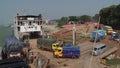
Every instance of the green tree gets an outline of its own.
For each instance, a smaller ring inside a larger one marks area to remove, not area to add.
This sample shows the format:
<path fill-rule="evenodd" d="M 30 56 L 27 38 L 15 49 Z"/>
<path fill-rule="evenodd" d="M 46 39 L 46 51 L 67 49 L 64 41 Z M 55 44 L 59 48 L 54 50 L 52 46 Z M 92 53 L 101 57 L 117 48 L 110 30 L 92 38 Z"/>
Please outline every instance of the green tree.
<path fill-rule="evenodd" d="M 96 14 L 92 17 L 93 21 L 98 22 L 99 14 Z"/>
<path fill-rule="evenodd" d="M 82 22 L 92 21 L 92 20 L 91 16 L 87 15 L 83 15 L 79 17 L 79 20 Z"/>
<path fill-rule="evenodd" d="M 113 14 L 114 18 L 113 22 L 115 22 L 115 27 L 119 27 L 120 23 L 120 5 L 119 5 L 114 9 Z"/>
<path fill-rule="evenodd" d="M 101 23 L 108 25 L 110 25 L 114 27 L 115 28 L 116 28 L 120 27 L 119 25 L 120 25 L 119 21 L 120 23 L 120 4 L 118 5 L 114 5 L 104 8 L 100 10 L 99 14 L 101 17 Z"/>
<path fill-rule="evenodd" d="M 99 13 L 101 17 L 101 23 L 108 25 L 113 25 L 114 23 L 113 22 L 115 21 L 113 21 L 115 17 L 113 15 L 114 11 L 113 13 L 114 9 L 115 11 L 116 5 L 112 5 L 112 6 L 105 8 L 101 9 Z"/>
<path fill-rule="evenodd" d="M 65 23 L 70 19 L 67 17 L 61 17 L 61 21 L 65 22 Z"/>
<path fill-rule="evenodd" d="M 68 17 L 60 17 L 62 18 L 57 20 L 58 24 L 57 26 L 61 28 L 64 24 L 65 25 L 68 20 Z"/>
<path fill-rule="evenodd" d="M 77 16 L 69 16 L 69 21 L 71 21 L 78 22 L 79 20 Z"/>

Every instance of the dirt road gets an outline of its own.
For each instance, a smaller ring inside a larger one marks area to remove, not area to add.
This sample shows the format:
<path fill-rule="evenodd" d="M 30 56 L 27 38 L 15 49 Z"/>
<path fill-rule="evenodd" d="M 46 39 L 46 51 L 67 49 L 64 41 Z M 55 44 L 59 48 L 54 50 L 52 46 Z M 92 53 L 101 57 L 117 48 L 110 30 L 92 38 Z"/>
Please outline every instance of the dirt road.
<path fill-rule="evenodd" d="M 41 54 L 49 59 L 50 59 L 50 63 L 53 64 L 54 64 L 54 68 L 89 68 L 89 63 L 91 56 L 91 54 L 90 53 L 92 48 L 91 48 L 93 44 L 92 42 L 86 42 L 79 45 L 80 47 L 81 45 L 81 50 L 82 56 L 81 54 L 80 58 L 76 59 L 68 58 L 55 58 L 53 57 L 53 53 L 48 51 L 41 50 L 36 48 L 37 43 L 35 42 L 38 40 L 34 39 L 33 39 L 29 42 L 31 42 L 31 47 L 34 48 L 35 48 L 35 50 L 40 52 Z M 93 57 L 92 66 L 91 68 L 101 68 L 103 67 L 100 67 L 99 62 L 99 61 L 98 57 L 94 56 L 96 57 Z"/>
<path fill-rule="evenodd" d="M 82 55 L 81 54 L 80 58 L 76 59 L 68 58 L 55 58 L 53 57 L 53 53 L 51 52 L 46 51 L 42 50 L 39 49 L 39 51 L 41 54 L 49 59 L 50 59 L 50 63 L 53 64 L 54 64 L 54 68 L 89 68 L 87 67 L 86 67 L 82 64 L 84 64 L 85 61 L 85 63 L 89 61 L 88 60 L 90 56 L 90 54 L 85 54 L 88 53 L 91 49 L 92 43 L 90 42 L 86 42 L 84 43 L 79 45 L 81 48 L 80 47 Z M 34 39 L 31 39 L 30 41 L 30 45 L 32 49 L 33 47 L 34 51 L 38 51 L 37 46 L 37 42 L 36 41 L 38 40 Z M 45 24 L 44 29 L 48 29 L 52 32 L 56 31 L 54 24 L 53 26 L 51 26 L 46 25 Z M 87 60 L 82 60 L 85 58 Z M 83 55 L 84 53 L 84 57 Z"/>
<path fill-rule="evenodd" d="M 40 53 L 49 59 L 50 59 L 50 63 L 54 65 L 54 68 L 104 68 L 105 66 L 100 64 L 99 56 L 93 56 L 92 62 L 91 63 L 91 67 L 89 67 L 90 65 L 91 54 L 90 53 L 92 49 L 93 43 L 94 42 L 85 41 L 87 42 L 80 43 L 79 45 L 81 50 L 81 54 L 80 58 L 76 59 L 68 58 L 55 58 L 53 57 L 53 53 L 51 52 L 38 49 Z M 104 43 L 110 45 L 115 45 L 113 40 L 111 43 L 109 39 L 108 41 L 108 37 L 107 39 L 103 40 L 100 42 L 98 43 Z M 36 45 L 37 47 L 36 39 L 33 39 L 29 42 L 31 42 L 31 47 L 37 49 Z M 49 26 L 48 28 L 48 25 L 44 27 L 47 27 L 48 29 L 51 28 L 51 30 L 55 28 L 56 27 L 54 27 Z"/>
<path fill-rule="evenodd" d="M 37 49 L 37 39 L 30 39 L 30 48 L 35 49 Z"/>

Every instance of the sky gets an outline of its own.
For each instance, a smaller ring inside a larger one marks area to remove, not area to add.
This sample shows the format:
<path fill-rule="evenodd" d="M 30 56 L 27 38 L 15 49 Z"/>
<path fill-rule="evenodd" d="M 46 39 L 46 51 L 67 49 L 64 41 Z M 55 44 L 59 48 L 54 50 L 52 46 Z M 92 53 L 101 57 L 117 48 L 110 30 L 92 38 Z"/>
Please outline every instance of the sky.
<path fill-rule="evenodd" d="M 120 4 L 120 0 L 0 0 L 0 24 L 7 24 L 12 23 L 14 22 L 14 18 L 18 12 L 21 15 L 27 14 L 30 15 L 37 15 L 42 14 L 44 20 L 45 19 L 56 19 L 60 18 L 64 16 L 75 16 L 88 15 L 93 16 L 98 13 L 99 13 L 100 9 L 113 5 L 117 5 Z"/>

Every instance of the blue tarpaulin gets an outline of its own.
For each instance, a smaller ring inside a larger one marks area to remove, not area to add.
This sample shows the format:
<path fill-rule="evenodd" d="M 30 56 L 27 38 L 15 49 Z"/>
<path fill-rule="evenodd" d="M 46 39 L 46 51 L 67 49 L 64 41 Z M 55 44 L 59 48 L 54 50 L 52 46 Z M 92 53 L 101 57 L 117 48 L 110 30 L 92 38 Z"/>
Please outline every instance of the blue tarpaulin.
<path fill-rule="evenodd" d="M 7 53 L 16 52 L 21 52 L 22 51 L 23 43 L 18 40 L 17 38 L 13 37 L 8 37 L 10 38 L 6 38 L 4 42 L 4 47 Z"/>

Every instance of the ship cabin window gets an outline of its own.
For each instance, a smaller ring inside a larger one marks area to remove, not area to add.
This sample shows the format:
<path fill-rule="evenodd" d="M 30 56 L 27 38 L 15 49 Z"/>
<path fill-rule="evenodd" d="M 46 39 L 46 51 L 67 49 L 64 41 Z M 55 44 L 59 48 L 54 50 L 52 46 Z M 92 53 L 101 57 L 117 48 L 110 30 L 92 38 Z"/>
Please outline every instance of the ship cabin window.
<path fill-rule="evenodd" d="M 22 25 L 24 25 L 24 22 L 22 22 Z"/>
<path fill-rule="evenodd" d="M 29 25 L 31 25 L 31 21 L 29 21 Z"/>
<path fill-rule="evenodd" d="M 38 20 L 38 25 L 40 25 L 40 22 Z"/>
<path fill-rule="evenodd" d="M 18 25 L 22 25 L 24 24 L 20 21 L 18 21 Z"/>
<path fill-rule="evenodd" d="M 43 23 L 40 21 L 38 21 L 38 25 L 41 25 Z"/>
<path fill-rule="evenodd" d="M 20 27 L 18 27 L 18 31 L 20 31 Z"/>
<path fill-rule="evenodd" d="M 24 25 L 22 24 L 24 23 L 20 22 L 21 25 Z"/>
<path fill-rule="evenodd" d="M 35 21 L 32 22 L 35 23 Z"/>
<path fill-rule="evenodd" d="M 42 21 L 40 21 L 40 26 L 42 23 Z"/>
<path fill-rule="evenodd" d="M 18 21 L 18 26 L 20 23 L 20 21 Z"/>

